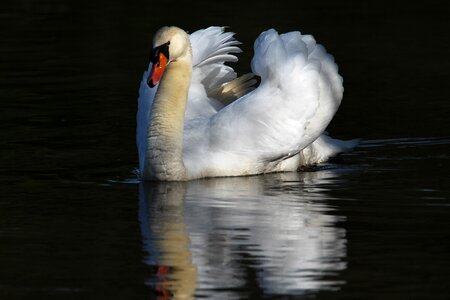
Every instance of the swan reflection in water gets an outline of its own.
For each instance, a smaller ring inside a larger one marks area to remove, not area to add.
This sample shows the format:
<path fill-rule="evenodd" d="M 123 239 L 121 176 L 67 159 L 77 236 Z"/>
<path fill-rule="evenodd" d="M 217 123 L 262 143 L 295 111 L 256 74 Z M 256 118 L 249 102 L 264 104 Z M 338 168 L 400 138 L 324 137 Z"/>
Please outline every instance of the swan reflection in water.
<path fill-rule="evenodd" d="M 346 243 L 345 230 L 336 225 L 345 218 L 338 216 L 330 204 L 331 199 L 326 190 L 339 179 L 333 171 L 303 172 L 247 177 L 212 179 L 189 182 L 140 183 L 140 218 L 145 250 L 148 254 L 145 262 L 154 268 L 154 276 L 148 282 L 159 299 L 191 299 L 195 297 L 210 297 L 214 299 L 231 299 L 254 293 L 265 294 L 298 294 L 320 290 L 338 288 L 344 283 L 336 279 L 339 272 L 345 269 Z"/>

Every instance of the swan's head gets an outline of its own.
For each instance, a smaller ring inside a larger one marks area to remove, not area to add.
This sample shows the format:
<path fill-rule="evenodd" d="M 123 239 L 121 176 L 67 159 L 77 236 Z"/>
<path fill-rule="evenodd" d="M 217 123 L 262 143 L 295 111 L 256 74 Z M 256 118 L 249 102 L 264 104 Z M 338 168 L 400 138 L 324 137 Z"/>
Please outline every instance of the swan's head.
<path fill-rule="evenodd" d="M 183 59 L 187 59 L 191 60 L 191 53 L 189 35 L 183 30 L 174 26 L 169 27 L 163 27 L 156 32 L 153 41 L 153 48 L 151 56 L 152 68 L 147 81 L 148 85 L 152 88 L 161 80 L 165 68 L 170 62 Z"/>

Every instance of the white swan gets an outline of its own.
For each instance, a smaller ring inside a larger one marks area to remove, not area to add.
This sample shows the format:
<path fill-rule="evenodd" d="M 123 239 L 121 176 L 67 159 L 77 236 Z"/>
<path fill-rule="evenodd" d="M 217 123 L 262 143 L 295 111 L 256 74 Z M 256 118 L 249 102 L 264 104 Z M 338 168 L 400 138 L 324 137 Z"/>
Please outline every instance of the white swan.
<path fill-rule="evenodd" d="M 187 180 L 205 177 L 250 175 L 270 172 L 295 171 L 303 165 L 323 162 L 336 153 L 348 150 L 355 146 L 355 141 L 341 141 L 332 139 L 322 134 L 338 109 L 343 93 L 342 79 L 331 55 L 309 35 L 303 35 L 299 32 L 291 32 L 280 35 L 272 29 L 262 33 L 255 42 L 252 72 L 262 78 L 258 88 L 253 89 L 254 80 L 248 75 L 237 78 L 233 69 L 223 63 L 237 60 L 233 53 L 241 52 L 232 32 L 224 32 L 224 27 L 212 27 L 189 34 L 177 27 L 162 27 L 154 36 L 151 61 L 141 83 L 138 102 L 137 125 L 137 143 L 139 155 L 139 174 L 143 180 Z"/>

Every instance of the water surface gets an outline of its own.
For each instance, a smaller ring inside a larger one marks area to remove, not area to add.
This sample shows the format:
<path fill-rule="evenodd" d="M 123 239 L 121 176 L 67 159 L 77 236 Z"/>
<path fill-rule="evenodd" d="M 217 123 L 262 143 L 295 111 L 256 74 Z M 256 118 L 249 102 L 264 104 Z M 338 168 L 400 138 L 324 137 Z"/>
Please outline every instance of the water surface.
<path fill-rule="evenodd" d="M 140 184 L 140 217 L 145 245 L 148 255 L 145 261 L 156 269 L 155 278 L 150 282 L 156 291 L 166 290 L 175 296 L 183 293 L 220 299 L 236 299 L 253 296 L 255 292 L 249 284 L 254 284 L 260 294 L 301 294 L 308 291 L 335 290 L 344 283 L 335 276 L 346 267 L 346 232 L 336 224 L 346 218 L 335 214 L 336 208 L 327 203 L 326 188 L 320 187 L 338 180 L 333 172 L 324 171 L 304 174 L 295 173 L 239 178 L 214 179 L 185 183 Z"/>

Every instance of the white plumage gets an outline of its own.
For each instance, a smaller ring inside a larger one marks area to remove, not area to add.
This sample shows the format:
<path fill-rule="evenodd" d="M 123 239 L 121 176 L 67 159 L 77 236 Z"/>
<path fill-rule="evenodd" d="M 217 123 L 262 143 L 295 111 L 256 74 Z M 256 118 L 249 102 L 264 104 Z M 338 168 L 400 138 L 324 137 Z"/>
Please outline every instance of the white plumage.
<path fill-rule="evenodd" d="M 189 37 L 192 50 L 192 75 L 189 86 L 184 123 L 182 158 L 186 173 L 185 179 L 215 176 L 234 176 L 283 171 L 296 171 L 301 165 L 319 163 L 340 152 L 351 149 L 356 145 L 355 141 L 337 141 L 325 136 L 319 138 L 326 128 L 340 105 L 343 93 L 342 78 L 338 73 L 338 68 L 332 56 L 309 35 L 302 35 L 299 31 L 279 35 L 273 28 L 260 34 L 254 45 L 255 52 L 251 65 L 253 73 L 261 77 L 261 83 L 257 88 L 227 105 L 212 96 L 225 84 L 236 78 L 236 74 L 232 68 L 223 63 L 238 60 L 234 54 L 242 51 L 236 46 L 240 43 L 234 39 L 233 33 L 225 32 L 223 27 L 211 27 L 192 33 Z M 151 62 L 148 71 L 144 73 L 139 92 L 137 122 L 137 142 L 141 175 L 146 173 L 148 154 L 152 147 L 148 132 L 153 100 L 158 86 L 151 88 L 147 85 L 147 78 L 152 67 Z M 149 177 L 143 179 L 160 179 L 156 173 Z"/>

